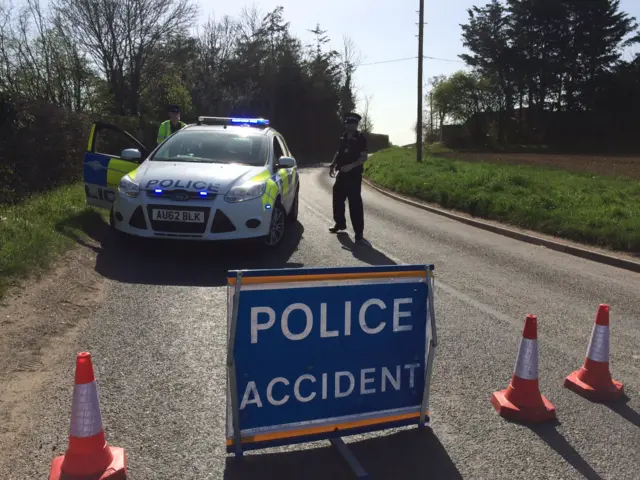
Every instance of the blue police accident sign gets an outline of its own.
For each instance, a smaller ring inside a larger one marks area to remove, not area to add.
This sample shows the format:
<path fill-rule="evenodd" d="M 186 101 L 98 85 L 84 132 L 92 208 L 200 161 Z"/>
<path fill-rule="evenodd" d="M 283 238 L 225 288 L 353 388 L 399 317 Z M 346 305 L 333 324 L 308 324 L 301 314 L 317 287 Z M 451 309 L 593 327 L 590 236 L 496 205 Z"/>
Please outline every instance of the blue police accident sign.
<path fill-rule="evenodd" d="M 227 435 L 227 450 L 249 449 L 332 437 L 428 421 L 428 386 L 433 355 L 435 328 L 433 316 L 433 265 L 410 265 L 377 267 L 246 271 L 229 273 L 229 346 L 228 359 L 229 373 Z"/>

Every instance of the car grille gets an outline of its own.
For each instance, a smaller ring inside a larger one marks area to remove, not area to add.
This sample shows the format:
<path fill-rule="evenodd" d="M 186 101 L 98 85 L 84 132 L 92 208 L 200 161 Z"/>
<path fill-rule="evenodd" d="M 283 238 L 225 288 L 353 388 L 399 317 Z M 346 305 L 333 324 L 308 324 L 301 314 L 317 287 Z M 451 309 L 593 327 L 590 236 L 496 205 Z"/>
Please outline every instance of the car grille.
<path fill-rule="evenodd" d="M 205 232 L 210 213 L 210 207 L 187 207 L 172 205 L 149 205 L 147 208 L 151 226 L 154 231 L 176 233 L 197 233 L 201 234 Z M 179 210 L 182 211 L 199 212 L 203 212 L 205 221 L 202 223 L 192 223 L 173 221 L 167 221 L 153 220 L 153 209 Z"/>
<path fill-rule="evenodd" d="M 160 193 L 156 193 L 152 188 L 145 191 L 148 198 L 159 198 L 165 200 L 170 200 L 178 202 L 181 202 L 193 200 L 213 200 L 216 198 L 216 194 L 208 192 L 206 196 L 201 195 L 199 191 L 173 190 L 164 190 Z"/>

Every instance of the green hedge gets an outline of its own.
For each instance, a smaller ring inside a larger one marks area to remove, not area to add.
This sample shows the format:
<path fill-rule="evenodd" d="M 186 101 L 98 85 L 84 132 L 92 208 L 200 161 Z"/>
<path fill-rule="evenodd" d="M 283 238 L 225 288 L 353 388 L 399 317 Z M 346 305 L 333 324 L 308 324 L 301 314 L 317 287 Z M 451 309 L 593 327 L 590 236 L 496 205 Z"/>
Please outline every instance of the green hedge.
<path fill-rule="evenodd" d="M 159 122 L 133 117 L 122 117 L 110 115 L 92 115 L 69 112 L 60 107 L 42 102 L 23 100 L 13 100 L 0 96 L 0 191 L 0 205 L 9 205 L 18 203 L 35 194 L 45 192 L 80 181 L 82 177 L 82 158 L 86 149 L 90 127 L 93 120 L 102 120 L 120 126 L 139 139 L 149 148 L 154 148 Z"/>

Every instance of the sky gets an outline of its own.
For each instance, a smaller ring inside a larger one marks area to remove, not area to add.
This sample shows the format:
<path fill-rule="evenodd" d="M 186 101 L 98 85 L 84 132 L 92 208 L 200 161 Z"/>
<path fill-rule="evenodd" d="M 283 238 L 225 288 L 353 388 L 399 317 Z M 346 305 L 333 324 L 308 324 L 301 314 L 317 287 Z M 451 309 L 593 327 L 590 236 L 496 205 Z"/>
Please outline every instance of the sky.
<path fill-rule="evenodd" d="M 351 37 L 363 59 L 355 77 L 360 108 L 363 104 L 364 95 L 370 96 L 369 112 L 375 133 L 387 134 L 394 145 L 414 143 L 417 112 L 417 75 L 419 0 L 380 1 L 377 8 L 373 8 L 371 0 L 324 0 L 320 1 L 300 0 L 200 0 L 201 18 L 205 20 L 211 15 L 220 18 L 225 15 L 238 16 L 243 8 L 255 6 L 264 14 L 282 5 L 285 20 L 290 22 L 290 31 L 305 43 L 312 42 L 313 36 L 309 31 L 319 24 L 331 39 L 330 46 L 337 50 L 341 49 L 344 36 Z M 424 55 L 438 59 L 425 59 L 423 63 L 424 82 L 436 75 L 448 75 L 467 67 L 457 56 L 467 51 L 462 45 L 460 24 L 468 22 L 467 9 L 475 4 L 484 5 L 489 0 L 425 0 Z M 640 2 L 636 0 L 621 0 L 620 9 L 640 20 Z M 633 58 L 632 51 L 626 51 L 625 59 Z M 384 63 L 377 63 L 406 58 L 410 60 Z"/>

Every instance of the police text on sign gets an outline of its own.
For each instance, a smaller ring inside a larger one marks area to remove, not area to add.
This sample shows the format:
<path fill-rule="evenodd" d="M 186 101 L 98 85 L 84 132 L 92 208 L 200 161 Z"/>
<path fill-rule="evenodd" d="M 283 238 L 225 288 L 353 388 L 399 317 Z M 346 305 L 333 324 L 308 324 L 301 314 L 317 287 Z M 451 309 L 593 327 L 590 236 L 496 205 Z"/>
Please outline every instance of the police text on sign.
<path fill-rule="evenodd" d="M 314 329 L 314 323 L 318 325 L 320 338 L 329 338 L 341 335 L 350 336 L 352 327 L 352 301 L 345 301 L 343 310 L 333 312 L 328 312 L 328 303 L 320 303 L 320 310 L 314 318 L 314 313 L 310 307 L 303 303 L 293 303 L 285 308 L 279 320 L 280 327 L 283 335 L 289 340 L 298 341 L 306 339 Z M 363 303 L 357 314 L 357 324 L 363 332 L 371 335 L 380 333 L 388 324 L 392 325 L 393 332 L 412 331 L 412 325 L 400 325 L 400 319 L 406 317 L 410 317 L 411 313 L 407 311 L 400 311 L 403 304 L 411 304 L 412 298 L 401 298 L 393 300 L 392 319 L 378 321 L 375 325 L 369 325 L 366 318 L 367 310 L 374 307 L 384 310 L 388 309 L 384 301 L 378 298 L 372 298 Z M 273 308 L 266 306 L 251 307 L 251 343 L 258 343 L 258 331 L 271 329 L 276 324 L 276 314 Z M 304 316 L 304 326 L 301 332 L 297 333 L 292 332 L 290 326 L 290 317 L 299 310 Z M 331 331 L 328 327 L 328 317 L 329 313 L 334 317 L 344 314 L 344 321 L 339 328 Z M 260 322 L 261 315 L 267 317 L 266 321 Z"/>

